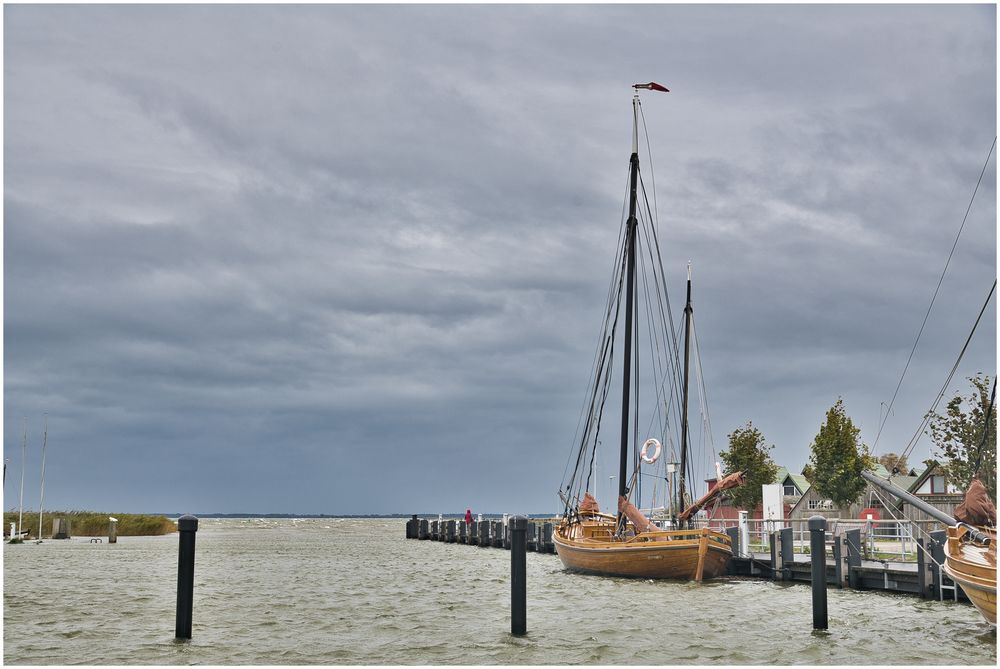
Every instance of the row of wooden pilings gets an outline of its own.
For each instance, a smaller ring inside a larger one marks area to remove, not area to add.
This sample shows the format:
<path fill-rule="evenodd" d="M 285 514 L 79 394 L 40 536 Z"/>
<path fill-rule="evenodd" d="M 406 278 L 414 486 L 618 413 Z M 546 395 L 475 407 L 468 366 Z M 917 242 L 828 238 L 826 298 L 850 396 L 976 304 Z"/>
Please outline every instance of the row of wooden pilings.
<path fill-rule="evenodd" d="M 481 519 L 466 523 L 464 519 L 441 519 L 435 520 L 421 519 L 415 514 L 406 524 L 406 539 L 427 540 L 506 549 L 510 551 L 512 536 L 508 516 L 501 519 Z M 555 547 L 552 539 L 553 523 L 549 521 L 537 522 L 528 520 L 526 532 L 526 550 L 542 553 L 555 553 Z"/>

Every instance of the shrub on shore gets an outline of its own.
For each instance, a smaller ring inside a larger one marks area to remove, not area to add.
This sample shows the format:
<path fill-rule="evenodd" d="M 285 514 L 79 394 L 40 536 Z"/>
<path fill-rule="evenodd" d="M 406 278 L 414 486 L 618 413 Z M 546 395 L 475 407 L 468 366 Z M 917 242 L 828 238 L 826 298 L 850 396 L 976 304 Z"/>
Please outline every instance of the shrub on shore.
<path fill-rule="evenodd" d="M 175 522 L 164 516 L 137 514 L 106 513 L 83 511 L 44 511 L 42 538 L 50 538 L 53 532 L 53 518 L 64 518 L 69 521 L 71 536 L 107 536 L 109 531 L 109 515 L 118 519 L 118 536 L 154 536 L 167 534 L 177 531 Z M 29 532 L 33 538 L 38 532 L 38 512 L 24 512 L 22 529 Z M 18 523 L 18 512 L 4 512 L 4 523 L 3 528 L 5 535 L 9 532 L 10 523 Z"/>

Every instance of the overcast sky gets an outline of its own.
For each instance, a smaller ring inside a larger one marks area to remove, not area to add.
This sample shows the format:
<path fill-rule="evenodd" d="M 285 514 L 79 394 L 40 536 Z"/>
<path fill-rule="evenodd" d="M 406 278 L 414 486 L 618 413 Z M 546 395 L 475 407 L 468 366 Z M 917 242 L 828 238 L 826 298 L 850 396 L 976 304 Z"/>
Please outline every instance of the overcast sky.
<path fill-rule="evenodd" d="M 696 320 L 716 450 L 748 419 L 762 430 L 778 462 L 798 472 L 825 414 L 839 396 L 870 445 L 899 378 L 996 133 L 996 7 L 962 6 L 45 6 L 7 5 L 4 12 L 4 456 L 9 459 L 4 509 L 17 507 L 23 416 L 29 420 L 25 505 L 37 509 L 43 413 L 49 414 L 45 507 L 132 512 L 422 513 L 444 511 L 550 512 L 559 508 L 556 495 L 582 404 L 618 232 L 630 143 L 630 83 L 656 80 L 673 92 L 643 96 L 652 148 L 664 255 L 675 309 L 681 309 L 686 262 L 694 262 Z M 996 275 L 996 160 L 992 159 L 877 451 L 905 446 L 946 377 Z M 964 376 L 996 370 L 995 299 L 950 388 L 965 391 Z M 925 436 L 910 461 L 933 454 Z"/>

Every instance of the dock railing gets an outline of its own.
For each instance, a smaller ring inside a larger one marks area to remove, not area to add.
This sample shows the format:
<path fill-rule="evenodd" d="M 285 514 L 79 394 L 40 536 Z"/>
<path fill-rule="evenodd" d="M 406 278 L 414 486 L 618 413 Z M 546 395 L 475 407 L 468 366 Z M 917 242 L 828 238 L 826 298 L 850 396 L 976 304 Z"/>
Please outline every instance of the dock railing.
<path fill-rule="evenodd" d="M 862 544 L 865 559 L 896 562 L 917 562 L 917 539 L 927 536 L 929 532 L 945 529 L 944 525 L 936 520 L 872 520 L 841 518 L 828 518 L 827 543 L 832 543 L 835 536 L 841 536 L 849 530 L 856 529 L 861 530 Z M 770 549 L 770 534 L 785 528 L 792 528 L 794 554 L 810 554 L 810 539 L 807 519 L 802 519 L 768 520 L 755 519 L 746 521 L 750 546 L 739 546 L 738 553 L 745 556 L 749 553 L 768 553 Z M 740 521 L 735 519 L 700 519 L 693 522 L 696 528 L 706 527 L 723 533 L 729 528 L 740 528 Z"/>

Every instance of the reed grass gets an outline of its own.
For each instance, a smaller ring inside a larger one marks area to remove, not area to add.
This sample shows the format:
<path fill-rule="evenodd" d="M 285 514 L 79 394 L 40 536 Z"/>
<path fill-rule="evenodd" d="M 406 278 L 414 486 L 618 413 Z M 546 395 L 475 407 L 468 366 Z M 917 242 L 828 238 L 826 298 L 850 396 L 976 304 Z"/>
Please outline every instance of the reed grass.
<path fill-rule="evenodd" d="M 118 519 L 118 536 L 154 536 L 167 534 L 177 531 L 176 523 L 165 516 L 138 514 L 105 513 L 86 511 L 44 511 L 42 538 L 51 538 L 53 531 L 53 518 L 66 518 L 70 523 L 70 536 L 89 536 L 100 537 L 109 535 L 109 515 Z M 39 520 L 37 512 L 24 512 L 22 529 L 30 532 L 31 537 L 38 535 L 38 524 Z M 10 524 L 18 522 L 18 512 L 4 512 L 3 530 L 5 535 L 9 532 Z"/>

